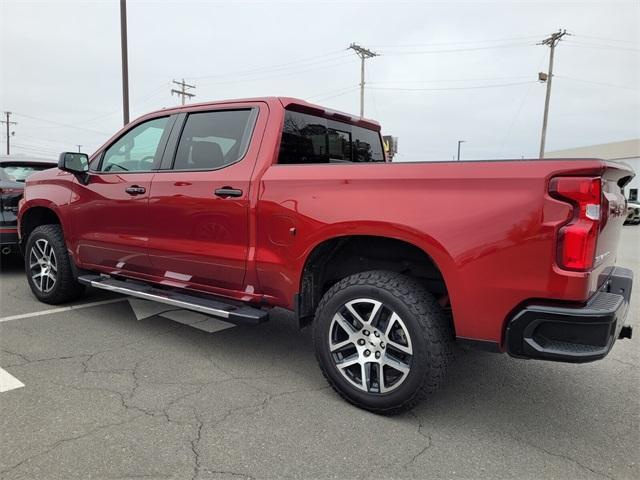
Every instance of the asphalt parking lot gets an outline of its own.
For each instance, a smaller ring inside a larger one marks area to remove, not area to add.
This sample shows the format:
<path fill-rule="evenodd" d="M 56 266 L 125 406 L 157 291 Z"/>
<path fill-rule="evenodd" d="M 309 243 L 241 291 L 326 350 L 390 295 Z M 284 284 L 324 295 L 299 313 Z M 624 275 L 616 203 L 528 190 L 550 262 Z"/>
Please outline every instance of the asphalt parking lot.
<path fill-rule="evenodd" d="M 0 279 L 0 366 L 25 386 L 0 393 L 0 478 L 5 479 L 148 479 L 374 478 L 623 479 L 640 478 L 640 387 L 638 338 L 618 342 L 604 361 L 581 365 L 516 360 L 504 355 L 460 351 L 444 388 L 430 400 L 406 415 L 388 418 L 374 415 L 347 405 L 328 387 L 315 363 L 309 331 L 299 331 L 284 311 L 260 327 L 236 327 L 209 334 L 156 315 L 148 317 L 126 299 L 93 291 L 78 304 L 101 302 L 93 306 L 55 311 L 32 298 L 19 262 L 4 257 Z M 640 227 L 625 227 L 618 262 L 640 274 Z M 640 288 L 635 288 L 629 320 L 640 338 Z"/>

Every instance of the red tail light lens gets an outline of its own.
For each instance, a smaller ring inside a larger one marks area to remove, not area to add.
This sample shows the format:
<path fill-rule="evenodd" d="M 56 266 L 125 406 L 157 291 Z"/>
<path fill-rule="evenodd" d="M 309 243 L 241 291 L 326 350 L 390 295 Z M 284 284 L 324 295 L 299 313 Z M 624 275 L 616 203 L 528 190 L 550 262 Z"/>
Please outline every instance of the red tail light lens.
<path fill-rule="evenodd" d="M 572 219 L 565 225 L 561 227 L 558 233 L 558 262 L 561 267 L 569 270 L 586 271 L 591 269 L 594 265 L 598 235 L 600 229 L 602 196 L 601 177 L 556 177 L 551 180 L 549 189 L 552 196 L 571 203 L 574 207 L 574 214 Z"/>

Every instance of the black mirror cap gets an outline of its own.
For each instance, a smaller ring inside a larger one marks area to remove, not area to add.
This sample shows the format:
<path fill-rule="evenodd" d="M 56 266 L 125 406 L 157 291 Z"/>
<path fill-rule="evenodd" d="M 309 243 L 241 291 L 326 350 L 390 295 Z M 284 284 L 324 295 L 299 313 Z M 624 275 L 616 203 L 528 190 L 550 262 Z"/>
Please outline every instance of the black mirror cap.
<path fill-rule="evenodd" d="M 58 168 L 61 170 L 76 174 L 80 174 L 88 172 L 89 168 L 89 159 L 87 154 L 76 152 L 62 152 L 59 157 L 58 164 Z"/>

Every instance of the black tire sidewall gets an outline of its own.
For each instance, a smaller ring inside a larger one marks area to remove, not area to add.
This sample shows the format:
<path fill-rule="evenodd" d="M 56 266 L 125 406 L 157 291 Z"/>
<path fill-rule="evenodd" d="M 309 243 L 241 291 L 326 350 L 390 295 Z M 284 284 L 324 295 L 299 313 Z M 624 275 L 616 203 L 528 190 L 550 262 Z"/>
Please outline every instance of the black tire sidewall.
<path fill-rule="evenodd" d="M 381 410 L 392 409 L 409 401 L 424 384 L 425 370 L 430 368 L 428 345 L 423 341 L 425 328 L 416 317 L 409 307 L 400 299 L 385 289 L 371 285 L 353 285 L 335 294 L 326 302 L 316 318 L 316 324 L 314 332 L 314 342 L 316 353 L 326 374 L 341 393 L 356 404 L 375 410 Z M 329 331 L 334 314 L 346 303 L 359 298 L 367 298 L 380 301 L 398 314 L 407 328 L 411 340 L 413 351 L 412 365 L 408 376 L 398 388 L 390 392 L 381 394 L 373 393 L 367 393 L 358 389 L 348 382 L 337 369 L 329 348 Z"/>
<path fill-rule="evenodd" d="M 70 260 L 64 240 L 61 229 L 59 225 L 44 225 L 36 228 L 30 235 L 26 243 L 24 261 L 25 259 L 25 270 L 28 283 L 34 295 L 41 301 L 45 303 L 56 304 L 77 297 L 82 290 L 80 286 L 75 280 L 70 264 Z M 30 264 L 31 252 L 35 242 L 40 239 L 45 239 L 52 246 L 56 259 L 57 274 L 55 284 L 51 291 L 45 293 L 39 290 L 34 283 L 31 274 Z"/>

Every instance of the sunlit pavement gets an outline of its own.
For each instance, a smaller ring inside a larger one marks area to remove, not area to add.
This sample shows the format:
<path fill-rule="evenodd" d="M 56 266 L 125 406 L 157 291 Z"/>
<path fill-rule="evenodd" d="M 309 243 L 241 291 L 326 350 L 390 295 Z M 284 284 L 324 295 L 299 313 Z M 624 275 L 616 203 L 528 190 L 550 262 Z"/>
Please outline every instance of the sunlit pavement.
<path fill-rule="evenodd" d="M 505 355 L 461 351 L 444 388 L 430 400 L 404 416 L 387 418 L 368 413 L 346 404 L 327 385 L 317 368 L 308 331 L 300 332 L 284 311 L 259 327 L 237 327 L 209 334 L 158 316 L 139 321 L 127 300 L 42 315 L 50 306 L 40 304 L 31 296 L 18 261 L 2 258 L 0 318 L 40 312 L 34 316 L 0 322 L 0 367 L 21 384 L 0 393 L 0 478 L 5 479 L 110 479 L 373 478 L 516 478 L 537 479 L 640 478 L 639 287 L 635 290 L 628 322 L 635 325 L 637 338 L 618 342 L 606 360 L 584 365 L 515 360 Z M 640 226 L 624 227 L 618 264 L 633 268 L 640 283 Z M 118 298 L 95 291 L 78 303 L 100 302 Z"/>

